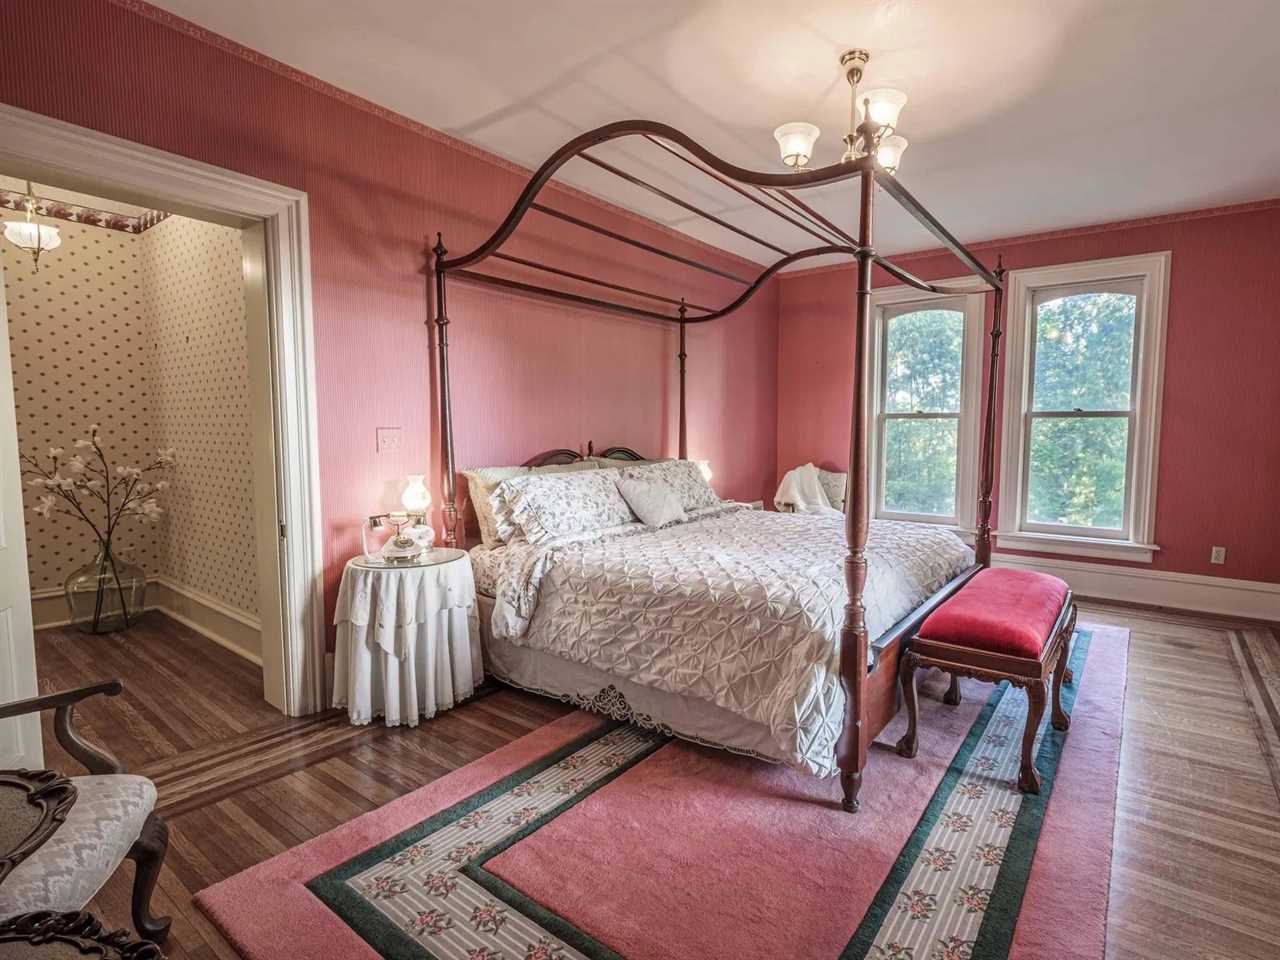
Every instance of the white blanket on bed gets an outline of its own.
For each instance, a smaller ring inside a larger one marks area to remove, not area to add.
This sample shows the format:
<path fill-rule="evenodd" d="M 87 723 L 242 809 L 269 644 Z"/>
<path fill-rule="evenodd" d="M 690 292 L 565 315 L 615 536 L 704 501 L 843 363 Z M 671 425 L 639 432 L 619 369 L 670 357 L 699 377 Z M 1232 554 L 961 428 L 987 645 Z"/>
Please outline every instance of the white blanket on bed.
<path fill-rule="evenodd" d="M 841 728 L 843 697 L 838 675 L 838 647 L 846 594 L 843 570 L 846 548 L 842 517 L 807 514 L 780 514 L 729 507 L 705 518 L 655 531 L 638 525 L 597 539 L 556 545 L 509 544 L 499 573 L 492 626 L 494 635 L 666 691 L 710 702 L 770 729 L 780 756 L 823 776 L 834 771 L 834 745 Z M 971 562 L 972 554 L 951 531 L 928 525 L 872 520 L 868 545 L 869 573 L 864 597 L 869 636 L 878 637 Z"/>

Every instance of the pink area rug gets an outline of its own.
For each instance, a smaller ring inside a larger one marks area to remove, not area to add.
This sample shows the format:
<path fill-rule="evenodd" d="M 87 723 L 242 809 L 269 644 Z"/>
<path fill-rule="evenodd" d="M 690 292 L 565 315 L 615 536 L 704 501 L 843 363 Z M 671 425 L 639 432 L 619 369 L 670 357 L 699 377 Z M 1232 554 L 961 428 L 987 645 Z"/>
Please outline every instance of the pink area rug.
<path fill-rule="evenodd" d="M 908 762 L 892 752 L 903 718 L 883 732 L 865 774 L 862 812 L 851 816 L 838 810 L 839 785 L 778 766 L 663 738 L 582 713 L 564 718 L 407 796 L 203 891 L 196 902 L 246 958 L 413 957 L 476 960 L 568 960 L 572 958 L 887 958 L 891 960 L 975 960 L 986 957 L 1103 957 L 1128 637 L 1125 630 L 1085 626 L 1078 635 L 1070 733 L 1044 732 L 1037 759 L 1046 786 L 1038 799 L 1010 790 L 1026 701 L 1022 693 L 964 681 L 961 707 L 940 704 L 941 685 L 924 687 L 919 757 Z"/>

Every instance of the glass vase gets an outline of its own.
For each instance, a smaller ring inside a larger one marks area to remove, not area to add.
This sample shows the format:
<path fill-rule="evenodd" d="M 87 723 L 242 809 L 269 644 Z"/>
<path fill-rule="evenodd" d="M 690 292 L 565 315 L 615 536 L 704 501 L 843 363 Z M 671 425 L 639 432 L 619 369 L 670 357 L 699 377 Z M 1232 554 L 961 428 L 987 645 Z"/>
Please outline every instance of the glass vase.
<path fill-rule="evenodd" d="M 95 559 L 71 573 L 64 583 L 72 623 L 83 632 L 94 634 L 125 630 L 139 620 L 145 607 L 146 575 L 142 568 L 109 549 L 100 547 Z"/>

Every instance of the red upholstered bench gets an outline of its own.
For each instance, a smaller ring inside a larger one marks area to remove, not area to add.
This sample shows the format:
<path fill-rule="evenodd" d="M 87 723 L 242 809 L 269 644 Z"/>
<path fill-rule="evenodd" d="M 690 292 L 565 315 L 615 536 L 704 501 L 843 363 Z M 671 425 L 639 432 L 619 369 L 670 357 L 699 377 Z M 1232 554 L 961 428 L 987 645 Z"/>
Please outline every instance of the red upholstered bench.
<path fill-rule="evenodd" d="M 1049 676 L 1053 675 L 1052 727 L 1066 732 L 1070 719 L 1061 708 L 1061 685 L 1070 680 L 1067 664 L 1076 611 L 1068 585 L 1058 577 L 1021 570 L 988 568 L 978 573 L 926 619 L 900 661 L 900 678 L 908 711 L 908 729 L 897 745 L 898 753 L 908 758 L 916 756 L 918 704 L 914 672 L 921 667 L 936 667 L 953 675 L 946 701 L 959 704 L 957 678 L 962 675 L 990 682 L 1006 680 L 1027 690 L 1029 706 L 1023 737 L 1019 787 L 1024 792 L 1039 793 L 1041 783 L 1031 753 L 1047 699 Z"/>

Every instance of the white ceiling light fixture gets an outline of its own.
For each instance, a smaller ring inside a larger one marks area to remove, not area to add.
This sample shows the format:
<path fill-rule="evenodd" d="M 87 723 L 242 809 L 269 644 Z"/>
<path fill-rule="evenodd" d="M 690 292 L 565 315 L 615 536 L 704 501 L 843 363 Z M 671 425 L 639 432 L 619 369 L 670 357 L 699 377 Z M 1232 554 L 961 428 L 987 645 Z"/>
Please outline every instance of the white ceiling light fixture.
<path fill-rule="evenodd" d="M 896 133 L 900 114 L 908 99 L 902 91 L 886 87 L 869 90 L 859 97 L 858 87 L 871 54 L 864 49 L 854 48 L 841 55 L 840 62 L 851 88 L 849 132 L 842 138 L 847 147 L 841 162 L 850 162 L 870 155 L 890 174 L 895 174 L 908 143 L 907 139 Z M 774 132 L 784 163 L 797 172 L 802 171 L 812 155 L 812 148 L 819 134 L 817 126 L 800 121 L 779 126 Z"/>
<path fill-rule="evenodd" d="M 58 248 L 62 242 L 59 230 L 56 226 L 41 224 L 36 220 L 36 201 L 30 181 L 27 181 L 27 193 L 23 203 L 25 214 L 25 220 L 4 222 L 4 237 L 18 247 L 31 253 L 37 271 L 41 253 Z"/>
<path fill-rule="evenodd" d="M 802 171 L 812 155 L 814 145 L 821 132 L 816 125 L 805 122 L 792 122 L 777 127 L 774 132 L 774 137 L 778 144 L 783 162 L 797 171 Z"/>

